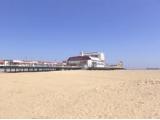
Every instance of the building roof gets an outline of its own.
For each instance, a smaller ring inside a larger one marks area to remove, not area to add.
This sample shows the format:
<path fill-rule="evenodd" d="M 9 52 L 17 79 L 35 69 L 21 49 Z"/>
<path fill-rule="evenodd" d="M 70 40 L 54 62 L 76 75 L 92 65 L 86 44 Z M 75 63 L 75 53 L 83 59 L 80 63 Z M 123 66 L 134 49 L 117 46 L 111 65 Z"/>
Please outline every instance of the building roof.
<path fill-rule="evenodd" d="M 76 61 L 84 60 L 88 60 L 92 59 L 88 56 L 73 56 L 75 57 L 71 57 L 67 60 L 70 61 Z"/>

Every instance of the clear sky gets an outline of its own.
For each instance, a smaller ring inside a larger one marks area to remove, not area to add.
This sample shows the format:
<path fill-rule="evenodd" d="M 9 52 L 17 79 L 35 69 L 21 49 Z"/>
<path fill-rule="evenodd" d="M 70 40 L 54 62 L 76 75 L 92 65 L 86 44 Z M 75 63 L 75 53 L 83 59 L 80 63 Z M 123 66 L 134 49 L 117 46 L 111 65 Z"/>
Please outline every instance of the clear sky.
<path fill-rule="evenodd" d="M 108 63 L 116 63 L 123 59 L 126 67 L 160 67 L 160 0 L 0 0 L 0 59 L 30 59 L 53 60 L 63 60 L 70 56 L 79 54 L 80 51 L 101 51 L 105 52 Z"/>

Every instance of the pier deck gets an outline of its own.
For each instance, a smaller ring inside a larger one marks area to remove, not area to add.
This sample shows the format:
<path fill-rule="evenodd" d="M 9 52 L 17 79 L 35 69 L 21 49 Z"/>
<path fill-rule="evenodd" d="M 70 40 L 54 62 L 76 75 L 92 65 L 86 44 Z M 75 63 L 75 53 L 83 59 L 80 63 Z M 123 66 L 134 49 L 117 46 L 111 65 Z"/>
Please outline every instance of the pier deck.
<path fill-rule="evenodd" d="M 67 66 L 62 66 L 48 67 L 43 67 L 35 66 L 37 67 L 22 66 L 0 66 L 0 71 L 3 72 L 9 73 L 24 72 L 42 72 L 53 71 L 68 70 L 78 70 L 83 69 L 81 67 L 77 67 Z"/>
<path fill-rule="evenodd" d="M 49 67 L 35 66 L 36 67 L 30 66 L 0 66 L 0 72 L 10 73 L 25 72 L 41 72 L 54 71 L 69 70 L 80 70 L 84 69 L 83 67 L 73 66 L 59 66 Z M 91 67 L 93 68 L 87 68 L 84 70 L 119 70 L 124 68 L 115 68 L 111 67 L 97 68 Z"/>

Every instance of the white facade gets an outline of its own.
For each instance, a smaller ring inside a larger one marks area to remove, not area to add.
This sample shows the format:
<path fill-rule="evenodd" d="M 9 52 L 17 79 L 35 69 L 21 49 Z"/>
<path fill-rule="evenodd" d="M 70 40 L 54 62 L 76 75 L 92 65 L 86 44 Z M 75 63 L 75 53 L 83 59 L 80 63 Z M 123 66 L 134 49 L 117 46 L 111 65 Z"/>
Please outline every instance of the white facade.
<path fill-rule="evenodd" d="M 79 54 L 82 56 L 89 56 L 91 59 L 89 62 L 88 66 L 91 67 L 105 67 L 105 57 L 104 53 L 100 52 L 83 52 L 83 51 Z"/>
<path fill-rule="evenodd" d="M 90 56 L 91 57 L 98 58 L 98 60 L 103 61 L 105 61 L 105 56 L 103 52 L 83 52 L 83 51 L 79 54 L 82 56 Z"/>
<path fill-rule="evenodd" d="M 68 65 L 75 66 L 81 66 L 85 68 L 92 67 L 105 67 L 105 58 L 104 53 L 98 52 L 82 52 L 81 51 L 80 56 L 70 57 L 68 60 Z"/>

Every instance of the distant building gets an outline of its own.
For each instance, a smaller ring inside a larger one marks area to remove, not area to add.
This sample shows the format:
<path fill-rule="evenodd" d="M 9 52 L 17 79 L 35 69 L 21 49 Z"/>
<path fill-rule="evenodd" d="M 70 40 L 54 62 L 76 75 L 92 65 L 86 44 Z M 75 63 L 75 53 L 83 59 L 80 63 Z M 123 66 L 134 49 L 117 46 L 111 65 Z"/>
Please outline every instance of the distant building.
<path fill-rule="evenodd" d="M 121 61 L 117 64 L 113 65 L 109 65 L 108 67 L 117 68 L 124 68 L 124 65 L 122 61 Z"/>
<path fill-rule="evenodd" d="M 4 60 L 4 66 L 10 66 L 13 62 L 13 60 Z"/>
<path fill-rule="evenodd" d="M 4 66 L 4 60 L 0 60 L 0 66 Z"/>
<path fill-rule="evenodd" d="M 0 66 L 16 66 L 31 67 L 51 67 L 55 66 L 60 65 L 60 63 L 55 61 L 50 62 L 48 61 L 38 61 L 24 60 L 0 60 Z"/>
<path fill-rule="evenodd" d="M 76 56 L 70 57 L 69 58 L 67 61 L 67 65 L 72 66 L 78 66 L 86 68 L 91 67 L 105 67 L 105 58 L 104 53 L 98 52 L 82 52 L 81 51 L 80 56 Z"/>

